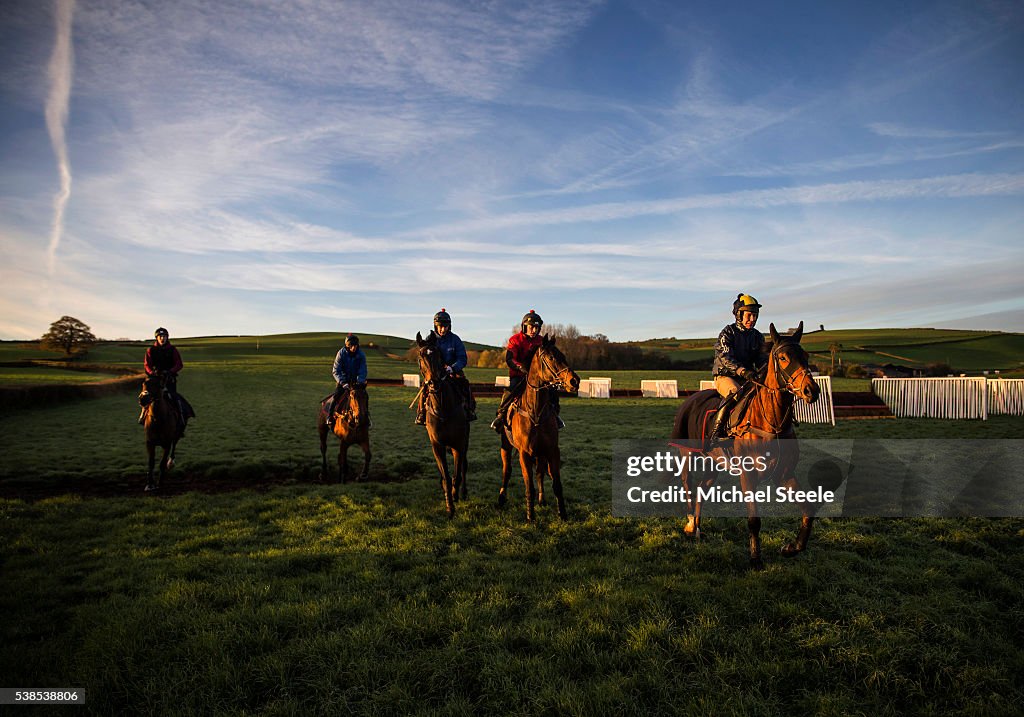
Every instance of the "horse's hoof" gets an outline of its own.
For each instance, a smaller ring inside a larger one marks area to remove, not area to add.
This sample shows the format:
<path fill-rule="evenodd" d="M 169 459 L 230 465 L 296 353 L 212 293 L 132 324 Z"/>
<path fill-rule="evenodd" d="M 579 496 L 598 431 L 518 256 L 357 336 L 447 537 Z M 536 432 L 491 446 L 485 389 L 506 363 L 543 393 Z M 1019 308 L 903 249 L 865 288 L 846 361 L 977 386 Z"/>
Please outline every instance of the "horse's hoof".
<path fill-rule="evenodd" d="M 145 492 L 149 492 L 157 490 L 157 486 L 153 484 L 147 484 L 144 489 Z"/>
<path fill-rule="evenodd" d="M 507 502 L 507 497 L 505 493 L 499 491 L 499 495 L 497 501 L 497 507 L 504 507 Z"/>
<path fill-rule="evenodd" d="M 169 470 L 173 468 L 175 464 L 173 458 L 168 458 L 166 467 L 168 471 Z"/>
<path fill-rule="evenodd" d="M 795 557 L 801 553 L 802 549 L 798 547 L 795 542 L 790 542 L 783 546 L 781 552 L 784 557 L 791 558 Z"/>
<path fill-rule="evenodd" d="M 368 474 L 364 473 L 363 473 L 358 476 L 357 481 L 358 482 L 366 481 L 368 478 Z"/>
<path fill-rule="evenodd" d="M 755 558 L 750 558 L 750 569 L 753 571 L 761 571 L 764 569 L 764 565 L 763 561 L 761 557 L 757 557 Z"/>

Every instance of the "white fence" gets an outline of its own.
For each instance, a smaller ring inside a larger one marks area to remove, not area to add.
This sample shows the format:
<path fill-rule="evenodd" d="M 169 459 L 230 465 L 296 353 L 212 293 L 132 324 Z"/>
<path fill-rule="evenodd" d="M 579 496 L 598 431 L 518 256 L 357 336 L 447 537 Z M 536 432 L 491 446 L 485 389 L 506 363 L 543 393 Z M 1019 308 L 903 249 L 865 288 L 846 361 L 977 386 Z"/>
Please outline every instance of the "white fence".
<path fill-rule="evenodd" d="M 988 414 L 1024 415 L 1024 379 L 993 379 L 987 381 L 988 395 Z"/>
<path fill-rule="evenodd" d="M 510 386 L 510 377 L 506 375 L 500 375 L 495 377 L 495 387 L 502 387 L 506 388 Z"/>
<path fill-rule="evenodd" d="M 670 398 L 678 398 L 678 387 L 677 380 L 641 380 L 641 389 L 643 397 Z"/>
<path fill-rule="evenodd" d="M 794 416 L 799 423 L 828 423 L 835 426 L 835 417 L 830 376 L 815 376 L 814 380 L 820 389 L 819 399 L 812 405 L 808 405 L 804 400 L 796 400 L 794 404 Z M 701 380 L 699 390 L 714 389 L 714 380 Z"/>
<path fill-rule="evenodd" d="M 610 398 L 611 394 L 611 378 L 597 377 L 592 377 L 585 380 L 581 380 L 578 395 L 584 398 Z"/>
<path fill-rule="evenodd" d="M 872 389 L 897 417 L 923 417 L 961 419 L 987 419 L 989 391 L 985 377 L 950 377 L 946 378 L 872 378 Z"/>
<path fill-rule="evenodd" d="M 421 384 L 420 383 L 420 374 L 403 374 L 403 385 L 408 387 L 412 387 L 419 388 Z"/>

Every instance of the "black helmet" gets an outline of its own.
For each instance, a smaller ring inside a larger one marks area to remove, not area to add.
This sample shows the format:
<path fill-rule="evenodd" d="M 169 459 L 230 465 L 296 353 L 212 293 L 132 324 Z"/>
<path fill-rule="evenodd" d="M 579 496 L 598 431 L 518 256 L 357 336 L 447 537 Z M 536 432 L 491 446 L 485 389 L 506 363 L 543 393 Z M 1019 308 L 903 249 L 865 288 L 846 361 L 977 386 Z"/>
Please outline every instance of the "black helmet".
<path fill-rule="evenodd" d="M 444 307 L 434 315 L 433 320 L 434 325 L 445 325 L 450 328 L 452 323 L 450 315 L 449 315 Z"/>
<path fill-rule="evenodd" d="M 160 327 L 155 330 L 154 335 L 154 339 L 162 335 L 169 338 L 169 333 L 167 329 L 163 327 Z"/>
<path fill-rule="evenodd" d="M 521 324 L 524 331 L 527 325 L 532 325 L 539 328 L 543 325 L 543 321 L 540 315 L 536 313 L 532 308 L 523 318 Z"/>
<path fill-rule="evenodd" d="M 734 316 L 738 317 L 741 311 L 749 311 L 756 314 L 762 306 L 753 296 L 741 292 L 733 304 L 733 312 Z"/>
<path fill-rule="evenodd" d="M 359 346 L 359 338 L 356 334 L 349 333 L 345 340 L 345 346 Z"/>

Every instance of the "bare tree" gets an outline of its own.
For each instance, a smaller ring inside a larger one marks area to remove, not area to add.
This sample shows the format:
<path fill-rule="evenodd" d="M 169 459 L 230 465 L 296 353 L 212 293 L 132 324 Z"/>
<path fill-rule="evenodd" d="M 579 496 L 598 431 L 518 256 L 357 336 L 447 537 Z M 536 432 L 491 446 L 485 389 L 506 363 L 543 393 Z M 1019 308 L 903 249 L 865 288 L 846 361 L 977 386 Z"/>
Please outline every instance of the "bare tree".
<path fill-rule="evenodd" d="M 41 345 L 46 348 L 63 351 L 67 357 L 80 353 L 85 353 L 97 340 L 90 327 L 74 317 L 65 315 L 51 324 L 48 332 L 41 337 Z"/>

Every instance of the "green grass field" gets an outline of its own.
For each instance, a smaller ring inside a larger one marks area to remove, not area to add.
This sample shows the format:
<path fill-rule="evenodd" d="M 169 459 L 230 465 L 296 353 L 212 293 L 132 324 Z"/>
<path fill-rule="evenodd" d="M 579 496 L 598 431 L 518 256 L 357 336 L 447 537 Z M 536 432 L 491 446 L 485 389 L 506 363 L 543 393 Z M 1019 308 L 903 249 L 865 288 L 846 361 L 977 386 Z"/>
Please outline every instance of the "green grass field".
<path fill-rule="evenodd" d="M 187 367 L 178 386 L 197 409 L 165 495 L 144 495 L 144 454 L 134 395 L 112 396 L 51 407 L 10 410 L 0 415 L 0 487 L 66 494 L 37 500 L 0 499 L 0 567 L 3 575 L 0 671 L 7 686 L 85 687 L 88 714 L 832 714 L 1011 714 L 1024 702 L 1022 627 L 1024 611 L 1024 519 L 831 519 L 819 521 L 809 552 L 791 562 L 777 554 L 796 529 L 796 520 L 766 520 L 763 536 L 767 570 L 747 572 L 745 522 L 712 518 L 704 542 L 688 543 L 673 519 L 621 519 L 610 516 L 611 439 L 667 436 L 678 402 L 652 399 L 564 400 L 562 441 L 569 520 L 561 523 L 546 505 L 533 526 L 524 524 L 522 480 L 514 473 L 511 505 L 502 511 L 493 504 L 500 483 L 496 439 L 485 427 L 497 400 L 484 398 L 472 433 L 468 499 L 448 521 L 424 429 L 412 425 L 412 389 L 374 387 L 371 481 L 358 484 L 318 483 L 319 454 L 314 423 L 317 400 L 330 391 L 331 335 L 297 351 L 291 338 L 274 349 L 229 339 L 180 341 Z M 801 426 L 803 437 L 925 437 L 1024 438 L 1024 419 L 997 415 L 988 421 L 889 420 Z M 138 362 L 138 348 L 112 346 L 97 362 Z M 391 361 L 371 356 L 371 372 Z M 239 489 L 210 493 L 219 483 Z"/>

